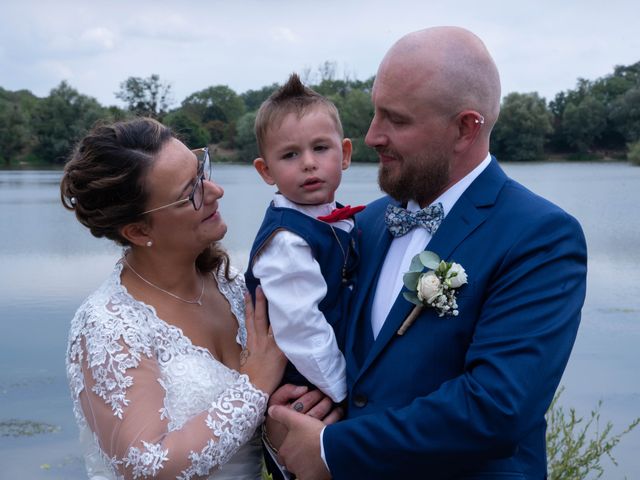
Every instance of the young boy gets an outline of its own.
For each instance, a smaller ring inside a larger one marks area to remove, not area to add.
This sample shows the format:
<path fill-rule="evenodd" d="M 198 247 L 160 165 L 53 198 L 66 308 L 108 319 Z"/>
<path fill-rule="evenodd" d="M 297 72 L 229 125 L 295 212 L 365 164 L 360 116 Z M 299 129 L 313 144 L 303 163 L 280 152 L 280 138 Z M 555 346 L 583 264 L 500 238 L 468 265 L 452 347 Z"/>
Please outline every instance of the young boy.
<path fill-rule="evenodd" d="M 339 348 L 343 340 L 346 308 L 352 287 L 352 274 L 357 261 L 356 242 L 353 214 L 365 207 L 336 209 L 334 194 L 340 183 L 342 173 L 350 164 L 352 145 L 349 139 L 344 138 L 338 111 L 332 102 L 302 84 L 298 76 L 293 74 L 285 85 L 275 92 L 261 105 L 256 118 L 255 129 L 260 157 L 254 160 L 255 168 L 266 183 L 277 186 L 278 190 L 267 211 L 251 251 L 246 279 L 247 286 L 251 292 L 260 284 L 268 301 L 269 318 L 276 342 L 290 361 L 284 379 L 285 383 L 315 386 L 337 403 L 346 398 L 346 381 L 345 360 Z"/>

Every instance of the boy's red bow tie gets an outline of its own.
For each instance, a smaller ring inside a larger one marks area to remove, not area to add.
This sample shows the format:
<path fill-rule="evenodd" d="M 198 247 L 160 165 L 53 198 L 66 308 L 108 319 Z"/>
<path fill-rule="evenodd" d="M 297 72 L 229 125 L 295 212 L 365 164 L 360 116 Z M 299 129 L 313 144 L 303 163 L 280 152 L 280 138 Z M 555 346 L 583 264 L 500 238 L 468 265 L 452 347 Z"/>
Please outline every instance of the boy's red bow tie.
<path fill-rule="evenodd" d="M 348 219 L 352 217 L 357 213 L 361 211 L 366 207 L 362 205 L 354 207 L 348 205 L 343 207 L 334 209 L 329 215 L 321 216 L 317 217 L 317 219 L 328 223 L 335 222 L 342 220 Z"/>

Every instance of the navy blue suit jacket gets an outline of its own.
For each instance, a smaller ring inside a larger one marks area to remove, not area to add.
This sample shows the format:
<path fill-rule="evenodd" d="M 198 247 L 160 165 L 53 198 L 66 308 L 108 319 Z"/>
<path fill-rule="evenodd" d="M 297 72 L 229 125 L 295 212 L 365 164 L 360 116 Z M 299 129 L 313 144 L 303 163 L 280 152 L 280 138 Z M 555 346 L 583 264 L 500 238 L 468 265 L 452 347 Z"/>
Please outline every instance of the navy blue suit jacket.
<path fill-rule="evenodd" d="M 345 347 L 348 381 L 348 409 L 346 419 L 325 429 L 323 442 L 328 465 L 335 479 L 454 478 L 544 479 L 546 475 L 545 428 L 544 415 L 559 383 L 575 339 L 585 295 L 587 250 L 583 233 L 575 218 L 507 177 L 494 159 L 457 201 L 426 248 L 446 260 L 462 264 L 468 276 L 468 284 L 458 289 L 459 316 L 439 317 L 433 309 L 426 308 L 403 336 L 395 334 L 413 306 L 399 294 L 375 342 L 372 337 L 370 318 L 371 305 L 380 269 L 392 239 L 384 225 L 384 211 L 392 199 L 386 196 L 372 203 L 357 217 L 362 231 L 360 268 Z"/>

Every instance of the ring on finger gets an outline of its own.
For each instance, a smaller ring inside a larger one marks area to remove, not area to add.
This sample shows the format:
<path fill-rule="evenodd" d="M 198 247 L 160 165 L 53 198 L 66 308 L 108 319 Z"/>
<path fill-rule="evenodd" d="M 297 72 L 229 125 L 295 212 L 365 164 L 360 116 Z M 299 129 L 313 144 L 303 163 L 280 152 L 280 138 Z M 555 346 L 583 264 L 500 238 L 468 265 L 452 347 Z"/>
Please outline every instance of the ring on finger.
<path fill-rule="evenodd" d="M 297 402 L 293 405 L 293 409 L 298 412 L 302 412 L 304 408 L 304 406 L 302 402 Z"/>

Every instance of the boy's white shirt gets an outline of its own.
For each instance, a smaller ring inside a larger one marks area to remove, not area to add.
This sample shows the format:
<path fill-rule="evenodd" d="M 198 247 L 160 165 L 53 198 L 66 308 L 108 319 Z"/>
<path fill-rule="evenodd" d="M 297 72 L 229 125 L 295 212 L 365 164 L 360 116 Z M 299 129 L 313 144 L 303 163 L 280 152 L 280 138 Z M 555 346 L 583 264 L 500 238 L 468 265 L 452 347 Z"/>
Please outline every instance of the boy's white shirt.
<path fill-rule="evenodd" d="M 268 302 L 269 317 L 276 343 L 303 376 L 337 403 L 346 398 L 346 366 L 344 357 L 338 348 L 334 332 L 318 306 L 327 293 L 327 285 L 318 263 L 313 256 L 309 245 L 299 236 L 287 230 L 280 230 L 273 235 L 255 258 L 253 264 L 253 273 L 259 280 Z M 298 205 L 277 192 L 272 200 L 275 207 L 294 209 L 314 218 L 330 214 L 335 207 L 335 202 L 319 205 Z M 353 220 L 341 220 L 330 225 L 348 232 L 353 228 Z M 336 254 L 342 256 L 340 248 L 336 244 Z"/>

